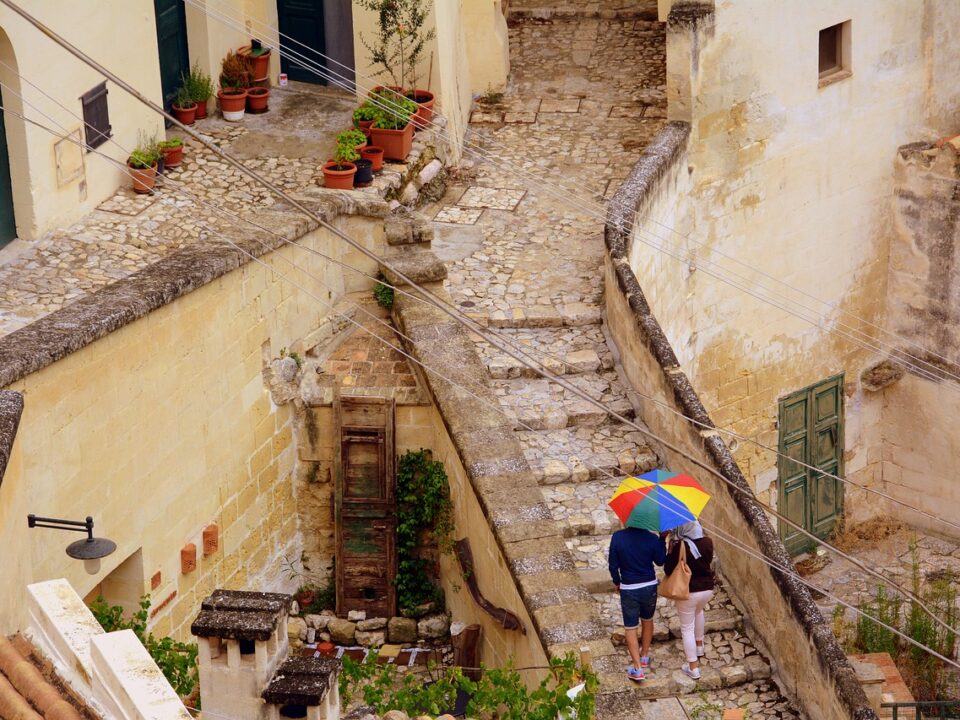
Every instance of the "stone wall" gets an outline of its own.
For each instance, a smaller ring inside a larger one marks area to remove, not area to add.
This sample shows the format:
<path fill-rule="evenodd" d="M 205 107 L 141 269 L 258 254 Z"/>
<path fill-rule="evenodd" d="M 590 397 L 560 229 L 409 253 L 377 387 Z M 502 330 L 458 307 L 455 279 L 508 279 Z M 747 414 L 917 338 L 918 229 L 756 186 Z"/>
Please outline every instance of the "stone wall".
<path fill-rule="evenodd" d="M 660 182 L 674 182 L 683 169 L 684 150 L 690 128 L 674 121 L 660 133 L 612 199 L 605 232 L 608 255 L 606 262 L 606 300 L 607 326 L 619 350 L 622 366 L 631 384 L 653 399 L 641 400 L 643 420 L 676 449 L 663 448 L 669 469 L 697 476 L 713 496 L 704 514 L 705 524 L 722 529 L 773 562 L 792 570 L 791 560 L 732 455 L 713 427 L 712 420 L 680 363 L 629 263 L 631 208 L 649 208 L 648 199 L 658 197 Z M 757 635 L 761 638 L 788 692 L 796 696 L 810 718 L 876 718 L 843 652 L 805 586 L 721 541 L 718 552 L 728 586 L 739 599 Z M 697 422 L 679 418 L 678 412 Z M 729 484 L 713 474 L 718 472 Z"/>
<path fill-rule="evenodd" d="M 375 269 L 330 232 L 278 208 L 256 219 L 299 244 L 287 245 L 275 238 L 247 235 L 233 240 L 262 261 L 253 262 L 225 242 L 188 246 L 148 268 L 0 340 L 0 386 L 24 393 L 25 405 L 13 457 L 0 490 L 0 507 L 17 509 L 4 525 L 4 544 L 22 549 L 26 561 L 5 570 L 11 591 L 0 608 L 0 633 L 15 630 L 23 618 L 22 586 L 34 581 L 65 576 L 82 595 L 98 590 L 110 573 L 130 558 L 138 558 L 139 582 L 127 582 L 134 595 L 152 592 L 154 632 L 186 638 L 199 601 L 215 588 L 289 590 L 294 583 L 281 573 L 284 556 L 298 557 L 302 544 L 295 509 L 293 414 L 289 406 L 274 406 L 262 375 L 271 359 L 322 324 L 329 311 L 322 301 L 364 287 L 362 281 L 303 249 L 302 245 L 369 271 Z M 53 530 L 26 530 L 25 513 L 70 518 L 94 515 L 97 534 L 114 540 L 119 547 L 93 576 L 62 551 L 70 538 Z M 347 215 L 353 213 L 386 214 L 385 202 L 322 192 L 303 198 L 322 215 L 376 251 L 382 251 L 382 222 Z M 330 292 L 288 263 L 293 262 L 330 285 Z M 293 286 L 291 280 L 315 294 L 319 301 Z"/>

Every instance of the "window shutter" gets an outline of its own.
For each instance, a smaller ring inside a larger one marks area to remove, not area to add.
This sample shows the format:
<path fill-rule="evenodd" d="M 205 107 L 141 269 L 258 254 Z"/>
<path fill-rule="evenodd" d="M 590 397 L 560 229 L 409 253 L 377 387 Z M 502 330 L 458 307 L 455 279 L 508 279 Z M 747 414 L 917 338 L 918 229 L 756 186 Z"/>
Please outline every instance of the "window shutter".
<path fill-rule="evenodd" d="M 106 81 L 84 94 L 81 98 L 85 130 L 85 142 L 89 149 L 95 148 L 105 143 L 111 135 L 107 98 L 107 92 Z"/>

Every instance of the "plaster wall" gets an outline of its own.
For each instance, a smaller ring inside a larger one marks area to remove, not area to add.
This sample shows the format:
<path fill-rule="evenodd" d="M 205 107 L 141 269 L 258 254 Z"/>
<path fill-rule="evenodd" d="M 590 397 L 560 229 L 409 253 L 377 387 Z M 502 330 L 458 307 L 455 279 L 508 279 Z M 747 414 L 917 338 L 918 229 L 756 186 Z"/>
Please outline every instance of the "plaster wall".
<path fill-rule="evenodd" d="M 264 364 L 324 322 L 327 307 L 294 287 L 289 280 L 309 288 L 312 279 L 291 269 L 290 260 L 341 291 L 352 291 L 334 266 L 289 244 L 262 257 L 264 264 L 249 262 L 11 385 L 27 398 L 13 457 L 1 487 L 5 546 L 23 548 L 23 560 L 5 566 L 4 602 L 0 608 L 0 632 L 14 632 L 24 618 L 23 597 L 16 590 L 33 581 L 64 577 L 84 596 L 134 553 L 142 552 L 141 592 L 152 592 L 155 631 L 186 639 L 199 602 L 215 588 L 289 591 L 295 585 L 281 572 L 283 557 L 298 557 L 302 545 L 297 518 L 294 480 L 293 414 L 289 406 L 274 406 L 262 375 Z M 68 518 L 95 516 L 97 534 L 114 540 L 119 547 L 93 576 L 63 552 L 70 537 L 52 530 L 26 530 L 25 512 Z M 298 242 L 351 264 L 357 260 L 330 232 L 318 228 Z M 352 236 L 368 238 L 375 248 L 379 237 L 362 218 L 340 217 L 335 222 Z M 201 531 L 212 523 L 219 527 L 219 548 L 204 556 Z M 197 568 L 189 573 L 181 573 L 181 548 L 191 542 L 197 547 Z M 151 589 L 151 577 L 160 572 L 159 586 Z"/>
<path fill-rule="evenodd" d="M 104 159 L 87 153 L 68 141 L 60 146 L 61 177 L 58 181 L 57 139 L 44 129 L 24 122 L 17 114 L 66 134 L 77 129 L 83 142 L 83 123 L 73 115 L 82 116 L 81 96 L 101 83 L 105 78 L 62 49 L 6 7 L 0 8 L 0 62 L 0 80 L 4 85 L 5 122 L 18 238 L 34 239 L 54 228 L 67 225 L 87 213 L 113 192 L 125 176 L 121 169 Z M 66 3 L 53 0 L 29 0 L 22 4 L 25 10 L 156 102 L 161 96 L 153 1 L 149 0 L 104 0 L 93 13 L 87 3 Z M 149 134 L 162 133 L 163 124 L 159 116 L 116 86 L 108 84 L 108 102 L 113 138 L 124 147 L 136 147 L 140 130 Z M 98 148 L 113 159 L 124 162 L 127 154 L 109 142 Z M 17 95 L 41 109 L 30 108 Z"/>

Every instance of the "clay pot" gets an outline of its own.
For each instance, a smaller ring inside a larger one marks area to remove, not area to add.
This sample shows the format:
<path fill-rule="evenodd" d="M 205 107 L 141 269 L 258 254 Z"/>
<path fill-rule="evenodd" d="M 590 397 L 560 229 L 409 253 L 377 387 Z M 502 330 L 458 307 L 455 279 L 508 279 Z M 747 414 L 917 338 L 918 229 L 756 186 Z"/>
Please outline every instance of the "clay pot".
<path fill-rule="evenodd" d="M 246 46 L 237 50 L 237 53 L 243 57 L 248 59 L 253 77 L 255 81 L 263 80 L 269 76 L 269 65 L 271 53 L 270 49 L 266 49 L 262 54 L 255 56 L 251 56 L 251 46 Z"/>
<path fill-rule="evenodd" d="M 355 123 L 356 127 L 362 131 L 369 138 L 372 125 L 374 121 L 372 120 L 363 120 Z"/>
<path fill-rule="evenodd" d="M 378 85 L 373 88 L 367 95 L 372 96 L 384 89 L 388 89 L 393 91 L 399 95 L 403 95 L 403 88 L 399 86 L 386 86 Z"/>
<path fill-rule="evenodd" d="M 197 103 L 196 114 L 195 118 L 198 120 L 207 118 L 208 114 L 208 110 L 207 106 L 208 100 L 206 100 Z"/>
<path fill-rule="evenodd" d="M 247 90 L 230 90 L 228 91 L 220 90 L 217 95 L 224 120 L 231 122 L 238 122 L 243 119 L 246 103 Z"/>
<path fill-rule="evenodd" d="M 323 165 L 322 170 L 324 178 L 324 186 L 329 189 L 336 189 L 349 190 L 353 188 L 354 184 L 354 177 L 357 171 L 356 165 L 349 162 L 345 162 L 339 165 L 336 161 L 330 160 Z"/>
<path fill-rule="evenodd" d="M 433 110 L 436 100 L 434 94 L 426 90 L 417 89 L 406 94 L 407 98 L 416 102 L 418 106 L 418 110 L 413 119 L 413 123 L 417 129 L 423 129 L 429 126 L 431 122 L 433 114 Z"/>
<path fill-rule="evenodd" d="M 412 122 L 408 122 L 405 128 L 398 130 L 371 127 L 371 144 L 383 148 L 384 159 L 404 161 L 412 148 L 414 127 Z"/>
<path fill-rule="evenodd" d="M 134 167 L 128 163 L 128 166 L 133 183 L 133 190 L 140 194 L 150 193 L 153 189 L 156 183 L 157 167 L 157 162 L 147 169 Z"/>
<path fill-rule="evenodd" d="M 384 152 L 382 147 L 372 145 L 368 145 L 361 150 L 361 156 L 365 159 L 372 161 L 372 171 L 376 173 L 381 171 L 383 167 Z"/>
<path fill-rule="evenodd" d="M 373 182 L 373 174 L 372 161 L 367 159 L 362 158 L 353 162 L 356 167 L 356 172 L 354 178 L 354 187 L 367 187 Z"/>
<path fill-rule="evenodd" d="M 162 148 L 163 157 L 166 168 L 171 168 L 179 166 L 181 164 L 183 157 L 183 145 L 176 147 Z"/>
<path fill-rule="evenodd" d="M 252 87 L 247 90 L 246 99 L 246 110 L 252 114 L 258 114 L 267 112 L 269 110 L 268 106 L 269 96 L 270 92 L 268 88 L 258 87 Z"/>
<path fill-rule="evenodd" d="M 329 642 L 322 642 L 317 644 L 317 650 L 322 656 L 329 657 L 335 657 L 336 653 L 336 647 L 333 643 Z"/>
<path fill-rule="evenodd" d="M 184 125 L 192 125 L 195 121 L 197 109 L 197 105 L 195 102 L 191 102 L 187 105 L 182 107 L 175 104 L 172 107 L 173 113 L 177 120 Z"/>

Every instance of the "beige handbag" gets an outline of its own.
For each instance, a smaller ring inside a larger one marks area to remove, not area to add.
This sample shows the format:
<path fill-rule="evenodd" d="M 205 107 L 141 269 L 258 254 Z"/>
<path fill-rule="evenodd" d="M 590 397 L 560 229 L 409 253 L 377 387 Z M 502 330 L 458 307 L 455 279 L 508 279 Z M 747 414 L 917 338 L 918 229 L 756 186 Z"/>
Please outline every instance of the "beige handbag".
<path fill-rule="evenodd" d="M 686 561 L 686 542 L 682 540 L 678 540 L 680 547 L 678 562 L 672 573 L 659 584 L 659 595 L 672 600 L 685 600 L 689 598 L 689 586 L 692 573 Z"/>

